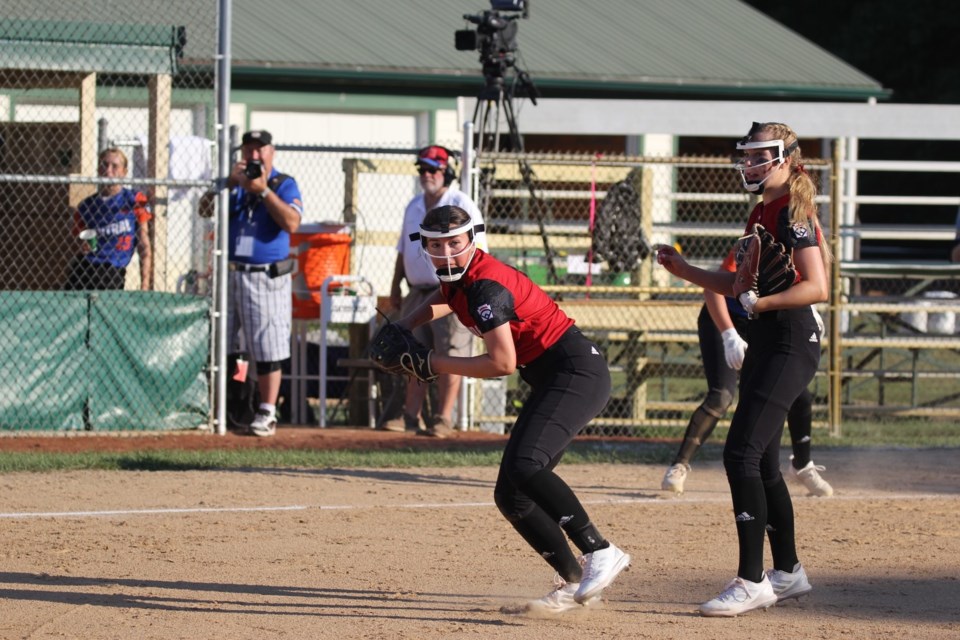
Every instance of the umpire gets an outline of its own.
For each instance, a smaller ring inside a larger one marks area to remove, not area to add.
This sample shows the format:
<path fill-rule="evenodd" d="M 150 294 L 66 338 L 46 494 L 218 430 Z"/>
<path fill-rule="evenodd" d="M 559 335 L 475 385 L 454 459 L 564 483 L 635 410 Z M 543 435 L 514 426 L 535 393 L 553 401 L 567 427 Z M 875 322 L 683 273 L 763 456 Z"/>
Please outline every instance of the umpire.
<path fill-rule="evenodd" d="M 276 408 L 282 377 L 282 361 L 289 359 L 292 309 L 291 274 L 295 262 L 289 257 L 290 235 L 299 228 L 303 210 L 300 190 L 294 178 L 277 171 L 273 165 L 275 151 L 270 133 L 264 129 L 243 133 L 240 159 L 232 168 L 227 184 L 231 190 L 229 202 L 229 254 L 227 335 L 232 353 L 248 352 L 256 362 L 257 381 L 261 402 L 248 430 L 255 436 L 267 437 L 275 434 L 277 418 Z"/>

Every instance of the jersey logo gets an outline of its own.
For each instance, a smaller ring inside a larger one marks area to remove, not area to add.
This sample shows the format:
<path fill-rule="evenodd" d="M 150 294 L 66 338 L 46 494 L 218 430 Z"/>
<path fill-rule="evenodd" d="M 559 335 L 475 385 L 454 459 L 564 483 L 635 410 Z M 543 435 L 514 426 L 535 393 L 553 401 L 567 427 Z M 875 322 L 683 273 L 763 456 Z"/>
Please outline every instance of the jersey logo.
<path fill-rule="evenodd" d="M 812 333 L 809 339 L 809 342 L 814 343 L 820 342 L 815 331 L 814 333 Z"/>
<path fill-rule="evenodd" d="M 481 320 L 486 321 L 492 320 L 494 316 L 492 308 L 490 304 L 485 303 L 479 306 L 476 311 L 478 316 Z"/>
<path fill-rule="evenodd" d="M 794 223 L 792 226 L 792 230 L 795 238 L 800 239 L 806 238 L 808 236 L 809 232 L 807 225 L 803 223 Z"/>

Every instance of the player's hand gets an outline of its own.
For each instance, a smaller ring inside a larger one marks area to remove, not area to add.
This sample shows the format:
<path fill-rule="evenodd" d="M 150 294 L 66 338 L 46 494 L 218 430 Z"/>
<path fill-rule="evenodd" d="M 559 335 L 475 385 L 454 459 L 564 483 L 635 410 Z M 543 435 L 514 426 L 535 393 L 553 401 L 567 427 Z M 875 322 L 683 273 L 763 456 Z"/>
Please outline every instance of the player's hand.
<path fill-rule="evenodd" d="M 661 265 L 670 273 L 682 277 L 681 274 L 687 264 L 675 247 L 664 244 L 660 244 L 653 246 L 656 253 L 656 261 Z"/>
<path fill-rule="evenodd" d="M 728 367 L 735 370 L 741 369 L 745 356 L 745 352 L 748 345 L 740 336 L 735 328 L 730 328 L 722 332 L 722 336 L 726 362 Z"/>
<path fill-rule="evenodd" d="M 753 318 L 755 312 L 755 308 L 759 298 L 758 294 L 752 290 L 749 290 L 742 293 L 738 296 L 738 300 L 750 318 Z"/>

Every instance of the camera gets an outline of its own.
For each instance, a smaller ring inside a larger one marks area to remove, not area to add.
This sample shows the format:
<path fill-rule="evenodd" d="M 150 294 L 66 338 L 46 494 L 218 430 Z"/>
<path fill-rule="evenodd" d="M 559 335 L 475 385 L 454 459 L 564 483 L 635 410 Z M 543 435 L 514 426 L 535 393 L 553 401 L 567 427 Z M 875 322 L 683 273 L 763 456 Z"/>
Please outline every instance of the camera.
<path fill-rule="evenodd" d="M 252 180 L 262 176 L 262 161 L 258 160 L 251 160 L 247 162 L 244 173 L 248 180 Z"/>
<path fill-rule="evenodd" d="M 491 8 L 476 15 L 468 14 L 463 16 L 465 20 L 476 25 L 476 30 L 467 29 L 455 31 L 455 46 L 457 50 L 479 50 L 485 76 L 502 76 L 506 68 L 514 65 L 513 55 L 517 49 L 517 18 L 529 18 L 529 0 L 490 0 Z M 501 12 L 522 12 L 522 16 L 514 15 L 502 15 Z"/>

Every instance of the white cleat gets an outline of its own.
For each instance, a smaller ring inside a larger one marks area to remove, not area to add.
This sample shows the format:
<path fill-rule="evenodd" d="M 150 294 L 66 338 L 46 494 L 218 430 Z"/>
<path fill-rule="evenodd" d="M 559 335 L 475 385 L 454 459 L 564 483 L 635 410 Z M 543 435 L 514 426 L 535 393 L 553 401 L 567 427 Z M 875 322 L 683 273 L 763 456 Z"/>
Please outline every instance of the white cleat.
<path fill-rule="evenodd" d="M 700 612 L 703 616 L 714 617 L 732 617 L 757 609 L 766 609 L 776 603 L 778 599 L 768 578 L 766 573 L 760 583 L 755 583 L 738 577 L 731 581 L 718 596 L 700 605 Z"/>
<path fill-rule="evenodd" d="M 792 477 L 803 484 L 808 491 L 809 495 L 821 497 L 829 497 L 833 495 L 833 489 L 831 485 L 820 476 L 820 472 L 825 471 L 825 467 L 821 465 L 815 465 L 811 459 L 802 469 L 797 469 L 790 465 L 790 472 Z"/>
<path fill-rule="evenodd" d="M 682 463 L 677 463 L 670 466 L 665 474 L 661 484 L 662 491 L 669 491 L 679 495 L 683 494 L 685 480 L 691 468 L 689 465 Z"/>
<path fill-rule="evenodd" d="M 568 583 L 557 574 L 554 578 L 554 590 L 540 599 L 529 601 L 526 606 L 526 610 L 532 613 L 554 615 L 577 609 L 581 609 L 597 602 L 600 598 L 592 598 L 581 604 L 575 600 L 575 595 L 581 583 Z"/>
<path fill-rule="evenodd" d="M 612 583 L 619 573 L 628 567 L 632 558 L 611 543 L 608 547 L 584 555 L 583 575 L 579 587 L 574 596 L 577 602 L 583 604 L 594 598 L 599 596 L 602 591 Z"/>
<path fill-rule="evenodd" d="M 810 592 L 812 587 L 803 568 L 800 563 L 796 563 L 793 573 L 772 569 L 767 571 L 766 575 L 770 582 L 779 602 L 793 598 L 798 598 Z"/>

